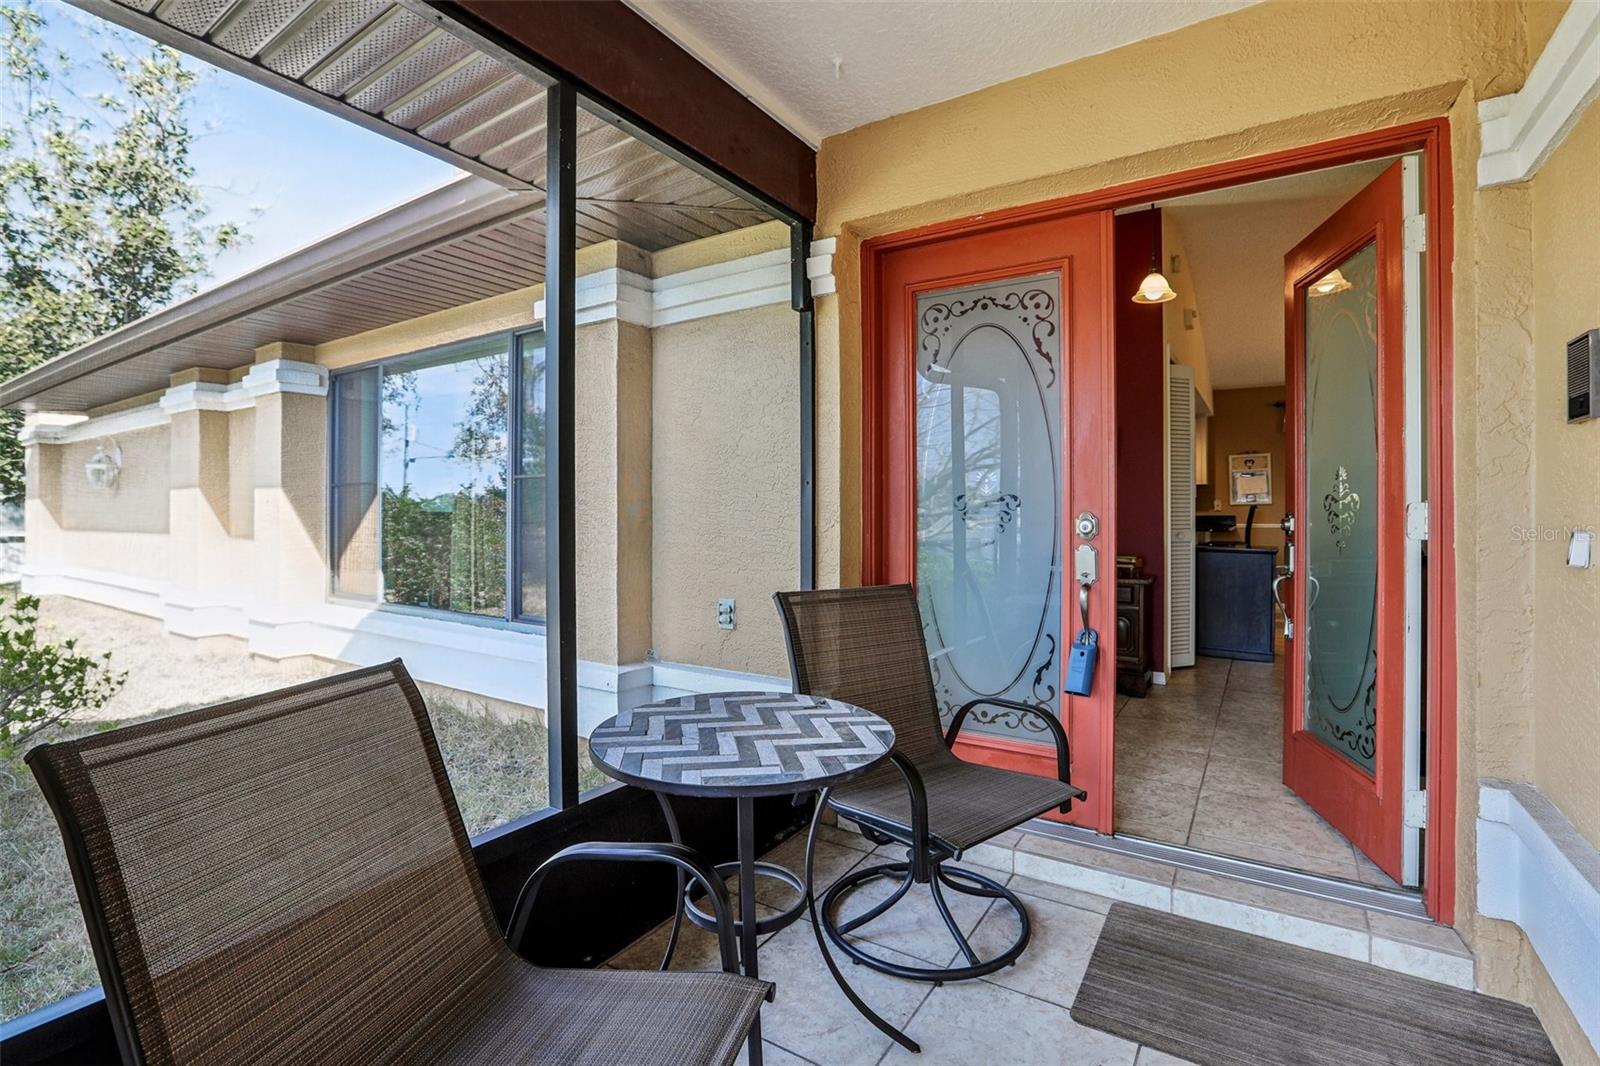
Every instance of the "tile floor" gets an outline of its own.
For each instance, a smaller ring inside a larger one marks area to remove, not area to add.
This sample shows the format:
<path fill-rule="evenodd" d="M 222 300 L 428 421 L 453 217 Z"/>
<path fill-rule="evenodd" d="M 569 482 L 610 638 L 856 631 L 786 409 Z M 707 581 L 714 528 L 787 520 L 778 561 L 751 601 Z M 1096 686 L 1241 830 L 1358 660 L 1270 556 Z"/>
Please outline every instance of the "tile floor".
<path fill-rule="evenodd" d="M 1144 699 L 1118 696 L 1116 727 L 1116 831 L 1125 834 L 1287 868 L 1388 888 L 1398 886 L 1282 783 L 1282 713 L 1283 655 L 1271 664 L 1201 657 L 1194 668 L 1174 671 L 1165 687 L 1153 685 Z"/>
<path fill-rule="evenodd" d="M 988 978 L 940 986 L 900 980 L 839 960 L 854 988 L 872 1007 L 922 1044 L 922 1056 L 909 1055 L 856 1013 L 834 984 L 819 954 L 811 926 L 805 918 L 765 939 L 758 954 L 762 977 L 777 982 L 777 998 L 761 1011 L 765 1061 L 773 1066 L 872 1066 L 879 1063 L 1007 1063 L 1068 1063 L 1078 1066 L 1181 1066 L 1185 1061 L 1073 1022 L 1069 1012 L 1111 900 L 1011 874 L 1007 884 L 1025 900 L 1033 926 L 1032 942 L 1018 963 Z M 861 931 L 878 953 L 916 965 L 950 965 L 956 951 L 926 894 L 912 895 Z M 986 900 L 950 895 L 955 918 L 980 952 L 995 950 L 1017 935 L 1010 912 Z M 834 830 L 818 846 L 817 880 L 820 885 L 863 861 L 885 861 L 857 834 Z M 712 969 L 719 966 L 714 937 L 686 924 L 673 969 Z M 607 963 L 622 968 L 653 968 L 658 963 L 668 930 L 662 925 Z M 803 839 L 796 837 L 768 856 L 794 869 L 802 865 Z M 870 902 L 848 903 L 845 915 Z"/>

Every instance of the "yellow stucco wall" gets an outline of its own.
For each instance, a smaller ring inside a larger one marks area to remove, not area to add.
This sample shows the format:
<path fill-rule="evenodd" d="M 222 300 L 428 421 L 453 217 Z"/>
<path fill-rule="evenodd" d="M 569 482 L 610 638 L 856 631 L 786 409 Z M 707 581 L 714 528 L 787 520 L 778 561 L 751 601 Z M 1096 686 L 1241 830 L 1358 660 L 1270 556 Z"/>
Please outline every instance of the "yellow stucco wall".
<path fill-rule="evenodd" d="M 1186 264 L 1188 259 L 1181 227 L 1169 212 L 1162 212 L 1162 269 L 1170 275 L 1169 283 L 1178 296 L 1162 305 L 1163 337 L 1169 359 L 1195 371 L 1194 386 L 1208 408 L 1216 408 L 1203 321 L 1197 316 L 1191 328 L 1184 328 L 1185 311 L 1199 311 L 1192 272 L 1187 269 L 1175 273 L 1165 268 L 1175 254 Z"/>
<path fill-rule="evenodd" d="M 1535 532 L 1535 663 L 1534 782 L 1594 845 L 1600 847 L 1600 659 L 1600 565 L 1584 572 L 1565 566 L 1569 529 L 1583 527 L 1600 532 L 1600 419 L 1566 425 L 1565 343 L 1587 329 L 1600 328 L 1600 223 L 1591 207 L 1600 183 L 1600 107 L 1593 106 L 1532 181 L 1534 287 L 1533 292 L 1537 423 L 1534 430 L 1535 495 L 1532 528 Z"/>
<path fill-rule="evenodd" d="M 787 660 L 772 592 L 797 587 L 799 538 L 799 387 L 797 363 L 797 316 L 788 306 L 774 305 L 661 327 L 654 331 L 653 471 L 654 529 L 654 648 L 659 659 L 786 676 Z M 720 630 L 715 617 L 718 599 L 736 598 L 737 628 Z"/>

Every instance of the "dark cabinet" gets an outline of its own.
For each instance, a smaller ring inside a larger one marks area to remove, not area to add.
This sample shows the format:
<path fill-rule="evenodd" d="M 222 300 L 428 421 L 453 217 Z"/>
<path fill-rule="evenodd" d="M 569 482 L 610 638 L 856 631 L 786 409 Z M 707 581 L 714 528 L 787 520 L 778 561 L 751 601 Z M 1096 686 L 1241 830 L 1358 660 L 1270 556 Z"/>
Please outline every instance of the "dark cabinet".
<path fill-rule="evenodd" d="M 1195 635 L 1197 655 L 1268 662 L 1274 659 L 1272 586 L 1277 551 L 1266 548 L 1200 546 L 1196 550 L 1195 593 Z"/>
<path fill-rule="evenodd" d="M 1150 616 L 1149 591 L 1154 579 L 1146 577 L 1119 577 L 1117 585 L 1116 621 L 1117 691 L 1140 697 L 1145 695 L 1151 680 Z"/>

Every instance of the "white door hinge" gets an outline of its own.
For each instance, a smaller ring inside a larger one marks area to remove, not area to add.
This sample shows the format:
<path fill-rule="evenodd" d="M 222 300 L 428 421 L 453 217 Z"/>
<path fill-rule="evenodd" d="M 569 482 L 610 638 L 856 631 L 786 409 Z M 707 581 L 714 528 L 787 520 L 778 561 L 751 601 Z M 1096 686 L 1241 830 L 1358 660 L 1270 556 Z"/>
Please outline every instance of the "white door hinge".
<path fill-rule="evenodd" d="M 1427 790 L 1407 790 L 1404 795 L 1403 823 L 1405 827 L 1423 829 L 1427 828 L 1428 800 Z"/>
<path fill-rule="evenodd" d="M 1410 502 L 1406 508 L 1405 532 L 1407 540 L 1420 541 L 1425 541 L 1429 539 L 1430 527 L 1430 509 L 1428 501 Z"/>
<path fill-rule="evenodd" d="M 1403 223 L 1403 247 L 1406 252 L 1420 253 L 1427 251 L 1427 218 L 1425 214 L 1417 214 L 1404 217 Z"/>

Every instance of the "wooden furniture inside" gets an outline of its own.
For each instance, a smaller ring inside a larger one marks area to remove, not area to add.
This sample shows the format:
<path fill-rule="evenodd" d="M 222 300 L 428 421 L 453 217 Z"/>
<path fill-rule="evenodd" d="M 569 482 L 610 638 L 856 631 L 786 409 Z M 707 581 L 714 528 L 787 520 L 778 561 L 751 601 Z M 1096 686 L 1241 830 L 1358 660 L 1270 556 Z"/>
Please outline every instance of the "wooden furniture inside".
<path fill-rule="evenodd" d="M 1117 583 L 1116 622 L 1116 645 L 1117 691 L 1142 698 L 1146 693 L 1152 678 L 1152 659 L 1150 635 L 1150 592 L 1154 579 L 1148 577 L 1119 575 Z"/>

